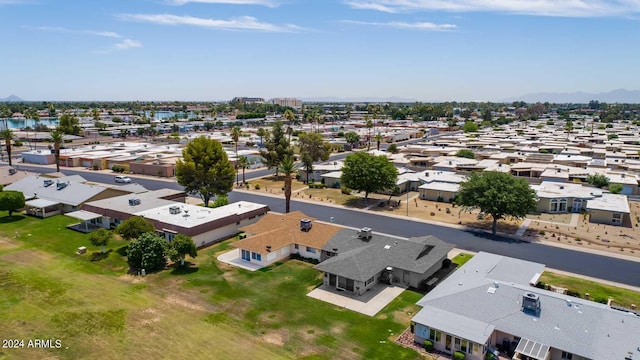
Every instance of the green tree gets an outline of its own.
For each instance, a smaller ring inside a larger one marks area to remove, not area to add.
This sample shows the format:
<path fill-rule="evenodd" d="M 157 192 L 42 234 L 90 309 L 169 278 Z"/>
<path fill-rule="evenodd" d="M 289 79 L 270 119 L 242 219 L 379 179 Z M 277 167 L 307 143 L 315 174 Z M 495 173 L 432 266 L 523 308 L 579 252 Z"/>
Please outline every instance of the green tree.
<path fill-rule="evenodd" d="M 365 115 L 365 119 L 366 121 L 365 125 L 368 130 L 367 139 L 367 151 L 369 151 L 371 146 L 371 130 L 374 126 L 374 124 L 372 120 L 368 118 L 368 115 Z"/>
<path fill-rule="evenodd" d="M 291 140 L 291 136 L 293 128 L 293 123 L 296 117 L 292 110 L 288 109 L 284 112 L 283 116 L 289 123 L 288 129 L 287 130 L 288 138 L 289 144 Z"/>
<path fill-rule="evenodd" d="M 151 232 L 155 231 L 153 224 L 148 221 L 144 218 L 140 216 L 132 216 L 118 225 L 116 229 L 116 233 L 120 235 L 126 240 L 131 240 L 137 238 L 144 233 Z"/>
<path fill-rule="evenodd" d="M 151 272 L 163 269 L 166 265 L 167 246 L 167 242 L 162 238 L 153 232 L 147 232 L 142 234 L 135 240 L 130 243 L 127 248 L 127 262 L 132 269 L 139 270 L 143 269 L 147 272 Z"/>
<path fill-rule="evenodd" d="M 235 154 L 236 164 L 235 168 L 236 172 L 236 182 L 237 186 L 239 184 L 238 175 L 238 163 L 237 165 L 238 159 L 238 145 L 239 139 L 242 133 L 242 132 L 240 128 L 241 127 L 235 126 L 231 129 L 231 137 L 234 143 L 235 147 Z"/>
<path fill-rule="evenodd" d="M 63 134 L 60 130 L 56 129 L 50 135 L 50 141 L 54 143 L 54 155 L 56 163 L 56 171 L 59 172 L 60 170 L 59 160 L 60 158 L 60 148 L 61 144 L 63 141 Z"/>
<path fill-rule="evenodd" d="M 383 155 L 377 157 L 365 152 L 357 152 L 346 157 L 342 171 L 341 184 L 351 189 L 365 192 L 365 202 L 367 202 L 369 193 L 374 192 L 393 189 L 396 185 L 398 175 L 398 171 L 388 159 Z"/>
<path fill-rule="evenodd" d="M 621 184 L 615 183 L 613 183 L 609 185 L 608 189 L 611 193 L 616 194 L 620 194 L 622 191 L 623 190 L 623 186 Z"/>
<path fill-rule="evenodd" d="M 460 157 L 464 158 L 473 159 L 475 158 L 475 155 L 473 151 L 468 149 L 459 149 L 455 154 L 456 157 Z"/>
<path fill-rule="evenodd" d="M 177 182 L 183 186 L 187 192 L 192 192 L 197 191 L 203 200 L 205 206 L 208 206 L 210 198 L 216 195 L 225 195 L 232 190 L 234 180 L 235 170 L 232 164 L 229 160 L 222 146 L 219 142 L 200 136 L 191 141 L 182 152 L 183 158 L 176 161 L 176 176 Z"/>
<path fill-rule="evenodd" d="M 609 185 L 609 178 L 602 174 L 595 174 L 591 175 L 586 176 L 586 182 L 590 184 L 599 188 L 602 188 Z"/>
<path fill-rule="evenodd" d="M 282 171 L 284 176 L 284 186 L 285 200 L 286 208 L 285 213 L 290 213 L 290 202 L 292 191 L 292 180 L 291 176 L 295 171 L 295 166 L 294 161 L 292 156 L 286 156 L 282 161 L 280 165 Z"/>
<path fill-rule="evenodd" d="M 360 138 L 359 134 L 353 131 L 351 131 L 344 134 L 344 135 L 346 142 L 350 144 L 353 149 L 360 140 Z"/>
<path fill-rule="evenodd" d="M 60 117 L 59 122 L 58 129 L 65 134 L 76 135 L 80 134 L 79 119 L 69 114 L 64 114 Z"/>
<path fill-rule="evenodd" d="M 197 249 L 195 244 L 192 238 L 183 234 L 177 234 L 174 238 L 170 245 L 171 251 L 169 251 L 170 259 L 175 262 L 180 260 L 180 266 L 184 266 L 184 261 L 186 256 L 188 255 L 192 258 L 197 257 Z"/>
<path fill-rule="evenodd" d="M 456 198 L 456 204 L 462 206 L 464 210 L 469 211 L 479 208 L 481 212 L 491 215 L 493 219 L 492 232 L 495 236 L 497 229 L 497 221 L 506 217 L 518 218 L 522 218 L 532 211 L 536 210 L 536 196 L 535 192 L 524 179 L 518 178 L 506 173 L 489 171 L 491 172 L 474 173 L 470 174 L 467 180 L 461 183 Z"/>
<path fill-rule="evenodd" d="M 285 136 L 282 121 L 276 121 L 273 126 L 270 136 L 265 143 L 265 149 L 260 151 L 261 155 L 263 158 L 263 163 L 270 169 L 275 169 L 275 175 L 278 176 L 280 163 L 285 157 L 294 155 Z"/>
<path fill-rule="evenodd" d="M 477 132 L 478 130 L 478 126 L 475 122 L 471 121 L 466 121 L 463 126 L 463 131 L 466 133 L 473 132 Z"/>
<path fill-rule="evenodd" d="M 398 148 L 396 144 L 394 142 L 387 147 L 387 152 L 394 154 L 398 153 Z"/>
<path fill-rule="evenodd" d="M 8 157 L 9 166 L 12 166 L 12 160 L 11 156 L 12 152 L 12 144 L 11 144 L 14 134 L 12 130 L 7 128 L 0 131 L 0 136 L 5 142 L 5 146 Z"/>
<path fill-rule="evenodd" d="M 0 211 L 8 211 L 10 218 L 12 215 L 12 213 L 20 209 L 24 208 L 25 204 L 25 198 L 23 193 L 19 191 L 0 191 Z"/>
<path fill-rule="evenodd" d="M 224 195 L 220 195 L 222 196 L 217 196 L 213 203 L 212 203 L 210 207 L 213 208 L 221 207 L 222 206 L 228 205 L 229 203 L 228 197 Z"/>
<path fill-rule="evenodd" d="M 268 136 L 268 131 L 263 128 L 258 128 L 256 135 L 259 136 L 260 140 L 260 144 L 261 148 L 263 144 L 263 138 L 266 136 Z"/>
<path fill-rule="evenodd" d="M 306 180 L 308 181 L 310 172 L 312 171 L 313 163 L 321 160 L 324 161 L 328 160 L 331 152 L 331 144 L 323 140 L 322 135 L 315 133 L 301 133 L 299 136 L 299 143 L 301 159 L 305 166 L 307 175 Z"/>
<path fill-rule="evenodd" d="M 242 182 L 243 184 L 246 182 L 245 179 L 245 170 L 250 166 L 248 158 L 245 156 L 240 156 L 242 157 L 238 158 L 238 166 L 241 170 L 242 168 Z"/>
<path fill-rule="evenodd" d="M 92 245 L 96 246 L 100 246 L 101 251 L 104 255 L 105 251 L 105 248 L 112 239 L 113 235 L 110 231 L 104 228 L 100 228 L 99 230 L 95 231 L 90 234 L 89 239 Z"/>

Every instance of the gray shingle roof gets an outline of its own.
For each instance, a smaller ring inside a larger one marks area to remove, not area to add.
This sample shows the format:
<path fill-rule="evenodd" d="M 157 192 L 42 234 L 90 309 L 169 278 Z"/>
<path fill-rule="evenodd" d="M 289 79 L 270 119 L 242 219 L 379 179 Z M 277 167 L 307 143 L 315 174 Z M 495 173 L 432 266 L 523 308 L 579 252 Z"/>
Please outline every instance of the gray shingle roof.
<path fill-rule="evenodd" d="M 528 286 L 528 282 L 536 272 L 541 272 L 544 265 L 486 253 L 479 253 L 418 302 L 424 308 L 412 319 L 417 323 L 455 334 L 459 329 L 449 321 L 451 316 L 461 317 L 473 323 L 481 322 L 500 331 L 592 359 L 623 359 L 629 350 L 637 357 L 640 353 L 637 349 L 640 344 L 640 317 L 611 309 L 605 305 Z M 525 293 L 533 293 L 539 295 L 541 307 L 539 315 L 522 312 L 522 298 Z M 474 326 L 475 330 L 467 328 L 463 335 L 469 339 L 486 337 L 486 331 L 480 326 Z"/>
<path fill-rule="evenodd" d="M 319 270 L 339 275 L 359 281 L 365 281 L 389 266 L 422 274 L 448 254 L 453 246 L 433 236 L 428 236 L 404 239 L 387 236 L 374 233 L 370 241 L 364 241 L 358 238 L 358 232 L 350 229 L 343 229 L 334 235 L 322 249 L 330 251 L 338 248 L 338 255 L 328 259 L 314 267 Z"/>

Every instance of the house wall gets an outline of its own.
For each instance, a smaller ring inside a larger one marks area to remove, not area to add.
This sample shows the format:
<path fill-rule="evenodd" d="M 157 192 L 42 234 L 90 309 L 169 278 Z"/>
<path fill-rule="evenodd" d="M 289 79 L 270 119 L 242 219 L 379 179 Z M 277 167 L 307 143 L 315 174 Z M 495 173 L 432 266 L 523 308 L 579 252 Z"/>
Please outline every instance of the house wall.
<path fill-rule="evenodd" d="M 446 339 L 447 341 L 447 333 L 436 329 L 433 329 L 440 333 L 439 336 L 431 340 L 434 346 L 434 350 L 440 351 L 446 353 L 451 354 L 457 350 L 455 343 L 456 335 L 451 334 L 449 349 L 447 349 Z M 474 349 L 474 343 L 470 341 L 467 341 L 467 345 L 468 349 L 465 353 L 465 359 L 472 360 L 483 360 L 486 352 L 485 348 L 482 344 L 478 344 Z M 429 338 L 430 330 L 428 326 L 420 324 L 415 324 L 414 329 L 414 342 L 421 345 L 424 345 L 424 341 Z M 459 338 L 461 342 L 466 339 Z"/>
<path fill-rule="evenodd" d="M 234 223 L 196 235 L 192 237 L 197 247 L 202 247 L 216 242 L 220 240 L 228 238 L 238 232 L 238 226 Z"/>
<path fill-rule="evenodd" d="M 562 350 L 551 348 L 550 350 L 548 359 L 553 360 L 562 360 Z M 587 358 L 574 354 L 572 354 L 572 360 L 588 360 Z"/>
<path fill-rule="evenodd" d="M 166 177 L 174 177 L 174 165 L 168 164 L 158 164 L 138 162 L 132 162 L 128 164 L 130 172 L 137 174 Z"/>
<path fill-rule="evenodd" d="M 336 178 L 328 178 L 326 177 L 324 178 L 326 187 L 331 188 L 335 188 L 339 186 L 336 186 L 340 184 L 340 179 Z"/>
<path fill-rule="evenodd" d="M 419 288 L 422 282 L 430 277 L 438 271 L 442 266 L 443 261 L 445 260 L 446 256 L 442 257 L 429 269 L 423 273 L 410 272 L 409 280 L 408 284 L 415 288 Z"/>
<path fill-rule="evenodd" d="M 420 198 L 424 200 L 437 201 L 440 196 L 443 202 L 450 202 L 455 197 L 456 193 L 447 191 L 441 191 L 426 189 L 419 189 L 420 194 Z"/>
<path fill-rule="evenodd" d="M 321 249 L 312 248 L 315 249 L 315 253 L 307 250 L 307 246 L 305 245 L 300 244 L 293 244 L 291 249 L 291 253 L 296 254 L 298 254 L 303 257 L 307 258 L 316 259 L 320 261 L 322 250 L 321 252 Z M 295 246 L 297 245 L 298 247 L 296 250 Z"/>
<path fill-rule="evenodd" d="M 622 214 L 622 224 L 613 224 L 612 219 L 613 212 L 609 211 L 601 210 L 589 210 L 589 221 L 592 223 L 598 223 L 615 225 L 630 224 L 630 218 L 628 214 Z"/>
<path fill-rule="evenodd" d="M 55 164 L 55 155 L 47 151 L 42 150 L 42 152 L 37 154 L 23 153 L 21 155 L 23 162 L 28 163 L 46 165 L 51 164 Z"/>

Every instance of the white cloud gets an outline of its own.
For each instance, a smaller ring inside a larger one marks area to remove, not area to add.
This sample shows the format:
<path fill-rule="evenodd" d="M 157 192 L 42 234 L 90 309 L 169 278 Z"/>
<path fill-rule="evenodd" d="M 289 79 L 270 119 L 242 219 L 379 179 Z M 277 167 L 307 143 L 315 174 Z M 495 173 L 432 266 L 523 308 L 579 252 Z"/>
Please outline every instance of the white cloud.
<path fill-rule="evenodd" d="M 354 9 L 369 9 L 388 12 L 435 11 L 462 12 L 494 12 L 541 16 L 584 17 L 624 16 L 640 12 L 640 1 L 636 0 L 349 0 L 344 3 Z"/>
<path fill-rule="evenodd" d="M 125 50 L 133 48 L 138 48 L 142 47 L 142 43 L 139 41 L 131 39 L 124 39 L 120 42 L 115 44 L 114 47 L 118 50 Z"/>
<path fill-rule="evenodd" d="M 277 2 L 266 0 L 167 0 L 167 3 L 175 5 L 183 5 L 191 3 L 221 4 L 242 5 L 257 5 L 269 7 L 276 7 L 279 5 Z"/>
<path fill-rule="evenodd" d="M 85 34 L 103 37 L 114 38 L 122 38 L 122 36 L 116 32 L 108 31 L 84 30 L 75 30 L 63 27 L 41 26 L 34 27 L 30 26 L 23 26 L 26 28 L 34 30 L 49 32 L 65 33 L 74 34 Z"/>
<path fill-rule="evenodd" d="M 428 22 L 417 22 L 413 23 L 401 22 L 368 22 L 349 20 L 344 20 L 341 22 L 351 24 L 371 26 L 384 27 L 389 27 L 401 29 L 427 30 L 430 31 L 453 31 L 458 29 L 457 25 L 453 24 L 439 24 Z"/>
<path fill-rule="evenodd" d="M 251 30 L 269 32 L 294 32 L 303 29 L 295 25 L 279 25 L 268 23 L 258 21 L 255 17 L 245 16 L 232 18 L 228 20 L 223 20 L 202 18 L 184 15 L 160 14 L 122 14 L 118 16 L 123 20 L 151 23 L 165 25 L 185 25 L 213 29 L 236 30 Z"/>

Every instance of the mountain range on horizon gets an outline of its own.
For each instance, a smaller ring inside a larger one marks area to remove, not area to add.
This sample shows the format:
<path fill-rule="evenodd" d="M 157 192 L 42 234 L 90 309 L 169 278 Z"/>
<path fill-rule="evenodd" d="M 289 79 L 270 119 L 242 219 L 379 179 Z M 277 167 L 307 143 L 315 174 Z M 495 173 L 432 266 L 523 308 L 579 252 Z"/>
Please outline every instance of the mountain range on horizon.
<path fill-rule="evenodd" d="M 553 103 L 579 103 L 586 104 L 593 100 L 601 102 L 612 103 L 640 103 L 640 90 L 617 89 L 606 92 L 595 93 L 583 92 L 544 92 L 528 94 L 501 99 L 493 102 L 509 103 L 517 101 L 523 101 L 526 103 L 546 102 Z M 339 97 L 328 96 L 324 97 L 301 97 L 304 102 L 345 103 L 358 103 L 362 102 L 381 103 L 411 103 L 415 102 L 436 103 L 445 101 L 430 101 L 399 97 L 392 96 L 388 97 Z M 25 102 L 27 101 L 15 95 L 11 95 L 5 98 L 0 98 L 0 102 Z M 476 102 L 482 102 L 488 100 L 476 100 Z M 451 101 L 461 101 L 453 99 Z"/>
<path fill-rule="evenodd" d="M 517 97 L 512 97 L 501 100 L 500 102 L 506 102 L 523 101 L 527 103 L 545 102 L 554 103 L 588 103 L 593 100 L 596 101 L 610 103 L 640 103 L 640 90 L 617 89 L 607 92 L 596 93 L 578 92 L 570 92 L 566 93 L 556 92 L 547 92 L 528 94 Z"/>

